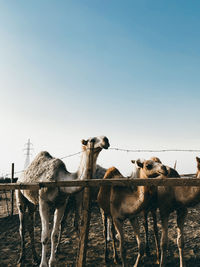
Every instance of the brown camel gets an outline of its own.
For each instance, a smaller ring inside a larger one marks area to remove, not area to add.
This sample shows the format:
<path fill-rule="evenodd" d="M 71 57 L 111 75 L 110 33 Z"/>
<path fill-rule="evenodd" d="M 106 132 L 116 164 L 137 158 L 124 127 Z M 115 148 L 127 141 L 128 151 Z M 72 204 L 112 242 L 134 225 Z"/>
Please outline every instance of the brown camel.
<path fill-rule="evenodd" d="M 150 212 L 152 216 L 153 220 L 153 225 L 155 242 L 156 246 L 157 262 L 158 265 L 159 263 L 160 251 L 160 247 L 158 234 L 157 219 L 157 201 L 154 201 L 149 208 L 150 209 L 145 209 L 143 210 L 144 218 L 145 237 L 145 250 L 147 255 L 151 254 L 150 253 L 148 227 L 148 213 Z M 167 178 L 174 177 L 179 177 L 179 175 L 176 170 L 168 166 L 166 166 L 167 170 Z M 152 157 L 149 159 L 159 163 L 162 163 L 160 159 L 157 157 Z M 135 162 L 133 161 L 132 161 L 133 163 Z"/>
<path fill-rule="evenodd" d="M 162 231 L 161 240 L 161 252 L 160 267 L 165 266 L 166 262 L 166 254 L 168 239 L 168 224 L 169 216 L 171 212 L 176 211 L 177 215 L 177 243 L 179 251 L 180 267 L 186 266 L 185 265 L 183 252 L 184 246 L 184 234 L 183 229 L 185 220 L 187 213 L 187 208 L 195 206 L 196 204 L 200 202 L 200 187 L 194 186 L 176 186 L 172 187 L 160 186 L 158 188 L 158 206 L 160 213 Z M 198 180 L 200 177 L 200 158 L 196 157 L 197 165 L 197 174 L 196 176 Z M 172 168 L 170 176 L 169 175 L 166 177 L 180 177 Z"/>
<path fill-rule="evenodd" d="M 108 258 L 107 242 L 106 238 L 107 234 L 107 217 L 110 217 L 112 224 L 113 249 L 114 253 L 114 261 L 117 262 L 116 244 L 116 240 L 114 228 L 116 228 L 119 235 L 120 243 L 120 252 L 123 266 L 126 266 L 126 252 L 124 244 L 124 237 L 122 229 L 123 223 L 125 219 L 129 219 L 135 233 L 138 245 L 138 255 L 134 267 L 138 266 L 141 257 L 144 253 L 144 249 L 140 236 L 140 231 L 137 216 L 144 209 L 149 207 L 154 200 L 156 194 L 154 194 L 156 187 L 144 186 L 133 187 L 127 186 L 101 186 L 99 192 L 97 200 L 102 210 L 104 217 L 104 235 L 106 244 L 105 245 L 105 259 L 107 262 Z M 138 177 L 147 179 L 156 177 L 160 175 L 167 175 L 167 170 L 165 166 L 160 163 L 151 160 L 147 160 L 143 162 L 137 159 L 137 165 L 139 166 L 138 171 L 139 172 Z M 111 167 L 113 168 L 108 169 L 103 179 L 115 179 L 123 176 L 121 174 L 115 167 Z"/>
<path fill-rule="evenodd" d="M 79 191 L 83 188 L 77 186 L 75 187 L 66 187 L 44 188 L 38 191 L 24 190 L 17 190 L 16 193 L 20 222 L 21 248 L 21 252 L 19 261 L 22 267 L 24 265 L 25 255 L 25 245 L 24 241 L 25 231 L 24 215 L 27 206 L 30 220 L 30 225 L 28 229 L 30 234 L 34 260 L 37 260 L 34 244 L 34 227 L 33 218 L 35 207 L 39 203 L 39 208 L 42 226 L 41 240 L 42 246 L 42 255 L 40 265 L 40 267 L 48 267 L 46 254 L 47 252 L 47 245 L 49 238 L 50 231 L 49 230 L 49 206 L 55 206 L 53 229 L 51 235 L 51 253 L 49 261 L 49 266 L 51 267 L 55 265 L 56 261 L 55 257 L 56 243 L 56 239 L 59 237 L 60 225 L 64 212 L 69 195 Z M 59 159 L 54 158 L 47 152 L 40 152 L 38 155 L 17 182 L 24 182 L 29 183 L 34 182 L 64 181 L 76 179 L 82 180 L 87 179 L 90 167 L 91 153 L 93 157 L 92 161 L 93 163 L 93 174 L 95 171 L 97 158 L 102 149 L 107 149 L 109 145 L 108 137 L 102 136 L 88 139 L 89 140 L 82 140 L 82 153 L 81 162 L 77 172 L 75 173 L 69 173 L 66 168 L 64 163 Z"/>

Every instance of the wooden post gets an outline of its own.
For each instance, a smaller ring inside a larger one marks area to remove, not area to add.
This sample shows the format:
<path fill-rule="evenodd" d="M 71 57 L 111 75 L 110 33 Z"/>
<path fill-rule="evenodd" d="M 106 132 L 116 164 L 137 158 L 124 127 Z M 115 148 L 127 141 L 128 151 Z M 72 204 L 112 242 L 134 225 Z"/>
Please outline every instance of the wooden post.
<path fill-rule="evenodd" d="M 7 210 L 7 214 L 9 217 L 9 208 L 7 194 L 5 189 L 4 192 L 5 198 Z"/>
<path fill-rule="evenodd" d="M 79 248 L 76 263 L 76 267 L 80 267 L 85 266 L 86 262 L 87 245 L 88 241 L 89 230 L 91 214 L 90 205 L 90 187 L 86 187 L 84 190 L 83 197 L 83 205 L 81 222 L 80 229 L 80 233 Z M 94 147 L 94 143 L 92 143 L 91 151 L 89 161 L 89 166 L 88 175 L 87 179 L 91 179 L 93 174 L 93 157 Z"/>
<path fill-rule="evenodd" d="M 14 190 L 11 190 L 11 214 L 9 215 L 13 216 L 14 204 Z M 12 163 L 11 176 L 11 183 L 15 182 L 14 181 L 14 163 Z"/>

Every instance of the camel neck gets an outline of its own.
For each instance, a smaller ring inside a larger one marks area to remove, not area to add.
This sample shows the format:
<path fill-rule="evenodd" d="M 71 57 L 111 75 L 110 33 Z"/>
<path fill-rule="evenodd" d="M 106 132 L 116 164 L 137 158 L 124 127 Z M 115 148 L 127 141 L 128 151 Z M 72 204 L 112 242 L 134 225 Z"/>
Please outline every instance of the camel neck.
<path fill-rule="evenodd" d="M 96 170 L 96 164 L 97 158 L 99 153 L 96 152 L 94 153 L 92 159 L 91 156 L 91 151 L 86 150 L 82 152 L 81 159 L 79 167 L 77 171 L 77 179 L 80 180 L 90 179 L 94 174 Z M 92 167 L 91 165 L 92 163 Z"/>
<path fill-rule="evenodd" d="M 99 152 L 94 152 L 92 162 L 93 163 L 92 170 L 91 169 L 90 164 L 91 158 L 91 154 L 90 156 L 91 151 L 85 150 L 83 150 L 79 167 L 77 171 L 77 172 L 74 173 L 69 175 L 68 173 L 67 177 L 64 177 L 65 180 L 69 180 L 73 179 L 80 180 L 90 179 L 90 169 L 92 172 L 91 176 L 93 177 L 94 174 L 96 169 L 96 163 Z M 77 187 L 66 187 L 62 189 L 65 193 L 76 193 L 82 190 L 83 187 L 79 186 L 75 186 Z"/>
<path fill-rule="evenodd" d="M 140 176 L 140 169 L 135 166 L 131 174 L 130 178 L 139 178 Z"/>

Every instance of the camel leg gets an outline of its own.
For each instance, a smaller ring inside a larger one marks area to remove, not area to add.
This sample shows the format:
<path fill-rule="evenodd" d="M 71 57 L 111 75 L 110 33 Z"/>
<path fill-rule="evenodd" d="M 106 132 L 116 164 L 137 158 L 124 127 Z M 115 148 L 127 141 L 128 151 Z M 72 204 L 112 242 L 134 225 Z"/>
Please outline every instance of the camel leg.
<path fill-rule="evenodd" d="M 111 236 L 111 219 L 109 218 L 107 218 L 107 237 L 106 237 L 108 242 L 111 241 L 112 237 Z"/>
<path fill-rule="evenodd" d="M 66 203 L 67 203 L 66 206 L 63 217 L 62 218 L 61 227 L 58 235 L 58 239 L 56 247 L 55 252 L 57 255 L 60 251 L 60 245 L 62 233 L 65 227 L 66 221 L 69 214 L 70 208 L 67 202 L 69 198 L 65 199 L 67 200 Z"/>
<path fill-rule="evenodd" d="M 106 216 L 103 210 L 104 209 L 100 209 L 102 218 L 103 226 L 103 231 L 105 243 L 105 256 L 104 254 L 105 259 L 105 263 L 109 262 L 108 261 L 108 253 L 109 255 L 108 250 L 108 246 L 107 233 L 108 221 L 107 214 Z"/>
<path fill-rule="evenodd" d="M 46 255 L 47 251 L 47 245 L 49 237 L 49 208 L 48 203 L 43 200 L 39 197 L 39 209 L 41 220 L 42 229 L 41 236 L 42 250 L 42 254 L 41 258 L 40 267 L 48 267 Z"/>
<path fill-rule="evenodd" d="M 187 215 L 187 209 L 183 208 L 185 209 L 178 209 L 177 212 L 177 243 L 179 251 L 180 265 L 180 267 L 184 267 L 185 265 L 183 252 L 184 246 L 184 231 L 183 233 L 184 222 Z"/>
<path fill-rule="evenodd" d="M 31 246 L 33 257 L 34 263 L 39 263 L 39 258 L 38 260 L 37 254 L 35 248 L 34 230 L 35 218 L 35 214 L 36 206 L 34 204 L 30 203 L 28 205 L 28 215 L 29 221 L 28 226 L 28 230 L 31 241 Z"/>
<path fill-rule="evenodd" d="M 111 225 L 112 240 L 113 250 L 113 256 L 114 262 L 116 265 L 119 261 L 119 260 L 116 247 L 116 234 L 115 227 L 113 223 L 113 221 L 114 220 L 110 219 Z"/>
<path fill-rule="evenodd" d="M 25 217 L 26 203 L 25 199 L 22 194 L 18 189 L 16 192 L 16 198 L 17 204 L 19 215 L 20 226 L 19 227 L 19 231 L 21 239 L 21 248 L 20 255 L 18 261 L 18 263 L 21 265 L 19 266 L 24 266 L 25 256 L 26 256 L 25 247 Z"/>
<path fill-rule="evenodd" d="M 56 241 L 58 241 L 59 234 L 60 230 L 61 221 L 63 217 L 64 212 L 66 207 L 67 201 L 65 201 L 65 203 L 61 206 L 55 209 L 54 216 L 54 222 L 52 231 L 51 236 L 51 255 L 49 261 L 49 267 L 51 267 L 55 266 L 56 262 L 55 254 L 56 250 Z"/>
<path fill-rule="evenodd" d="M 60 244 L 62 235 L 65 225 L 65 224 L 67 217 L 66 208 L 65 210 L 61 224 L 60 229 L 58 236 L 57 246 L 56 247 L 55 252 L 56 254 L 60 253 Z"/>
<path fill-rule="evenodd" d="M 146 211 L 143 212 L 144 216 L 144 220 L 145 236 L 145 252 L 147 256 L 150 256 L 149 240 L 148 233 L 148 212 Z"/>
<path fill-rule="evenodd" d="M 125 267 L 126 267 L 126 250 L 124 244 L 124 240 L 123 227 L 123 223 L 122 221 L 118 219 L 115 219 L 113 220 L 115 228 L 117 231 L 119 236 L 120 248 L 120 253 L 122 262 L 122 266 Z"/>
<path fill-rule="evenodd" d="M 165 266 L 166 262 L 166 253 L 168 242 L 168 226 L 169 214 L 165 215 L 161 213 L 160 215 L 161 219 L 161 229 L 162 227 L 161 242 L 160 240 L 161 244 L 161 252 L 160 267 L 161 267 Z"/>
<path fill-rule="evenodd" d="M 157 259 L 156 263 L 159 264 L 160 252 L 160 246 L 158 233 L 157 220 L 156 210 L 152 210 L 151 212 L 153 220 L 154 236 L 156 248 L 156 251 Z"/>
<path fill-rule="evenodd" d="M 144 254 L 144 247 L 141 241 L 140 233 L 140 229 L 138 221 L 138 219 L 136 218 L 132 219 L 129 219 L 133 228 L 136 238 L 138 246 L 138 253 L 136 261 L 134 265 L 134 267 L 137 267 L 141 259 L 141 258 Z"/>
<path fill-rule="evenodd" d="M 83 192 L 81 192 L 77 193 L 74 197 L 75 197 L 75 210 L 74 225 L 76 231 L 79 231 L 79 224 L 82 211 L 83 196 Z"/>

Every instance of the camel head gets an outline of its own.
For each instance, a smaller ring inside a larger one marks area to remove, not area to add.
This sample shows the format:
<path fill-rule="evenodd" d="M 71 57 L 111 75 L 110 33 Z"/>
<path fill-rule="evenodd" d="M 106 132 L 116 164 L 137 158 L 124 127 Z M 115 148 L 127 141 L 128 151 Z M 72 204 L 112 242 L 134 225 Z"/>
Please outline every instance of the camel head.
<path fill-rule="evenodd" d="M 90 138 L 86 140 L 82 140 L 81 143 L 82 141 L 82 146 L 83 150 L 88 150 L 89 152 L 92 147 L 93 145 L 94 149 L 94 153 L 98 153 L 103 149 L 108 149 L 110 145 L 109 142 L 108 138 L 105 136 L 98 136 L 100 137 L 96 137 Z"/>
<path fill-rule="evenodd" d="M 152 157 L 149 159 L 159 163 L 162 163 L 160 159 L 157 157 Z"/>
<path fill-rule="evenodd" d="M 167 176 L 168 172 L 166 166 L 159 162 L 157 162 L 153 160 L 147 160 L 141 161 L 139 158 L 135 163 L 138 168 L 140 168 L 141 176 L 139 177 L 144 178 L 153 178 L 157 177 L 161 175 L 163 176 Z"/>

